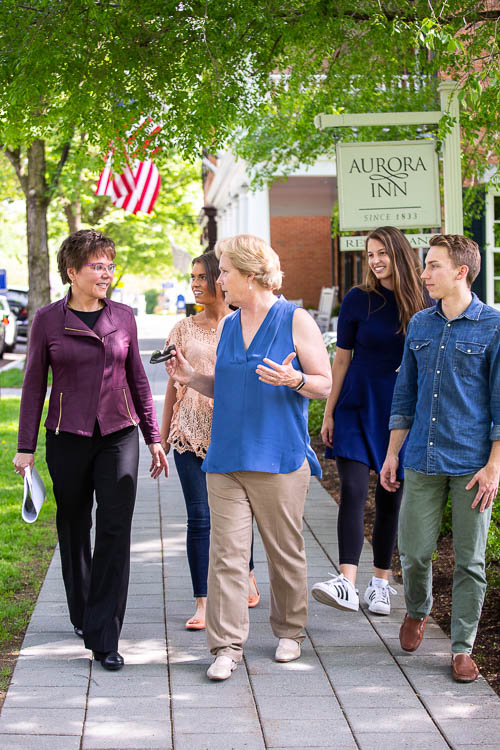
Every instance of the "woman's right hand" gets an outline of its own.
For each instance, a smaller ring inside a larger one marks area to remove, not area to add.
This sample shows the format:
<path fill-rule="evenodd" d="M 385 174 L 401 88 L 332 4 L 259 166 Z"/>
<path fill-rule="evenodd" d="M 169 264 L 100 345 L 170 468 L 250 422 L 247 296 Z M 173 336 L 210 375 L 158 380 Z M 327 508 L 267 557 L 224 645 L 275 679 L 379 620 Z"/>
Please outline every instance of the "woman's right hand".
<path fill-rule="evenodd" d="M 329 447 L 333 447 L 333 436 L 334 424 L 333 415 L 325 415 L 323 421 L 321 432 L 321 437 L 324 444 Z"/>
<path fill-rule="evenodd" d="M 168 454 L 170 450 L 170 443 L 165 440 L 167 439 L 162 438 L 161 440 L 161 444 L 164 451 L 165 455 L 169 455 Z"/>
<path fill-rule="evenodd" d="M 34 454 L 28 453 L 16 453 L 16 454 L 12 462 L 14 464 L 16 473 L 21 475 L 24 478 L 25 469 L 28 465 L 32 471 L 34 464 Z"/>
<path fill-rule="evenodd" d="M 168 373 L 171 378 L 182 385 L 188 385 L 194 373 L 194 370 L 188 361 L 184 357 L 179 348 L 177 348 L 175 355 L 165 362 L 165 366 Z"/>

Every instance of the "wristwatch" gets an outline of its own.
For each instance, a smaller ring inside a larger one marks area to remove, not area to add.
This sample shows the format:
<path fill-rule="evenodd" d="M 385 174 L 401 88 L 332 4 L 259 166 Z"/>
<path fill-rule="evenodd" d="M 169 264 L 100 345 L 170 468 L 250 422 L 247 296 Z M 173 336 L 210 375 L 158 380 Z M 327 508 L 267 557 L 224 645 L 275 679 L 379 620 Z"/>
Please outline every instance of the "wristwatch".
<path fill-rule="evenodd" d="M 305 376 L 303 372 L 301 372 L 302 381 L 292 389 L 297 392 L 301 390 L 304 386 L 306 384 L 306 380 Z"/>

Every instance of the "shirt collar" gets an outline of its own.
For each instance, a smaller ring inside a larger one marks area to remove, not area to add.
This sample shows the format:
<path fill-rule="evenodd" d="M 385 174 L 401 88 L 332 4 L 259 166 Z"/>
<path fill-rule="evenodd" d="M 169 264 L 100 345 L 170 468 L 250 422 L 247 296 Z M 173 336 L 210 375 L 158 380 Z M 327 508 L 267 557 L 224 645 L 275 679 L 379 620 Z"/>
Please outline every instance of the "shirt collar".
<path fill-rule="evenodd" d="M 479 320 L 484 304 L 484 303 L 480 301 L 476 294 L 472 291 L 472 299 L 468 307 L 453 320 L 457 320 L 464 317 L 474 321 Z M 433 310 L 434 313 L 447 320 L 446 316 L 442 313 L 441 300 L 438 300 Z"/>

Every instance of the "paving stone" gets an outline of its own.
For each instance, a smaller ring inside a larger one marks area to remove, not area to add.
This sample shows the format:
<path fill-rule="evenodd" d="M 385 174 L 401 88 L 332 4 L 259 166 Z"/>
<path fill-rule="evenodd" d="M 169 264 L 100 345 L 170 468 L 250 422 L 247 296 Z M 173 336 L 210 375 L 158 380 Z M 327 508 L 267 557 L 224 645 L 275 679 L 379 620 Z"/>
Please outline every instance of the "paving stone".
<path fill-rule="evenodd" d="M 52 687 L 56 686 L 63 687 L 75 687 L 82 686 L 86 689 L 89 678 L 89 666 L 85 669 L 66 669 L 55 666 L 53 667 L 46 665 L 36 668 L 19 669 L 19 661 L 10 684 L 19 687 L 31 688 L 32 686 L 41 687 Z"/>
<path fill-rule="evenodd" d="M 263 720 L 263 727 L 266 744 L 268 748 L 277 748 L 285 746 L 299 748 L 322 747 L 357 748 L 346 720 L 342 716 L 337 720 L 323 719 L 319 722 L 313 719 L 285 720 Z"/>
<path fill-rule="evenodd" d="M 500 719 L 500 701 L 497 696 L 492 690 L 492 695 L 480 695 L 475 697 L 470 695 L 456 695 L 447 697 L 439 695 L 423 695 L 421 699 L 436 720 L 449 720 L 462 719 L 466 720 L 485 719 Z"/>
<path fill-rule="evenodd" d="M 74 735 L 81 736 L 85 714 L 85 706 L 79 708 L 45 708 L 38 710 L 23 708 L 14 708 L 4 707 L 0 717 L 0 734 L 29 734 L 36 735 L 41 734 Z"/>
<path fill-rule="evenodd" d="M 159 623 L 164 624 L 164 611 L 162 607 L 146 607 L 142 608 L 135 608 L 127 609 L 124 622 L 124 625 L 143 623 Z"/>
<path fill-rule="evenodd" d="M 221 733 L 209 735 L 191 734 L 180 734 L 174 733 L 175 750 L 265 750 L 264 741 L 260 732 L 252 734 L 233 734 Z"/>
<path fill-rule="evenodd" d="M 86 721 L 82 744 L 82 750 L 125 750 L 170 750 L 172 746 L 172 736 L 171 723 L 169 719 L 153 721 L 141 719 L 137 721 L 133 720 L 125 721 L 108 718 L 108 721 Z"/>
<path fill-rule="evenodd" d="M 257 700 L 261 699 L 266 696 L 275 697 L 277 694 L 283 697 L 290 696 L 302 696 L 306 697 L 323 696 L 331 696 L 332 690 L 329 682 L 325 675 L 320 673 L 312 674 L 302 673 L 295 671 L 284 671 L 281 675 L 277 676 L 273 675 L 253 675 L 251 681 Z"/>
<path fill-rule="evenodd" d="M 178 708 L 237 708 L 255 705 L 249 685 L 232 685 L 230 690 L 219 690 L 215 689 L 209 684 L 205 684 L 200 690 L 200 686 L 180 686 L 172 689 L 172 700 L 174 713 L 174 717 Z"/>
<path fill-rule="evenodd" d="M 199 733 L 205 736 L 209 734 L 220 733 L 221 727 L 221 713 L 219 708 L 186 708 L 182 707 L 176 709 L 174 720 L 175 734 Z M 224 728 L 228 734 L 250 733 L 259 731 L 260 727 L 258 716 L 253 704 L 231 712 L 224 723 Z"/>
<path fill-rule="evenodd" d="M 177 689 L 183 686 L 199 686 L 199 690 L 205 688 L 222 691 L 226 690 L 231 691 L 233 685 L 248 685 L 248 677 L 245 669 L 243 665 L 239 665 L 229 680 L 220 682 L 209 680 L 206 675 L 208 664 L 212 663 L 213 657 L 206 663 L 171 664 L 170 669 L 170 679 L 172 688 Z"/>
<path fill-rule="evenodd" d="M 470 746 L 483 745 L 491 741 L 496 738 L 500 747 L 500 719 L 454 719 L 450 720 L 440 720 L 439 725 L 451 745 L 458 743 L 467 744 Z"/>
<path fill-rule="evenodd" d="M 317 653 L 323 665 L 328 666 L 335 666 L 349 668 L 357 668 L 365 666 L 394 666 L 395 662 L 391 653 L 379 643 L 372 648 L 367 647 L 359 648 L 357 646 L 317 647 Z"/>
<path fill-rule="evenodd" d="M 81 739 L 80 735 L 70 736 L 57 736 L 53 734 L 43 735 L 39 733 L 36 737 L 36 750 L 80 750 Z M 27 734 L 13 734 L 9 735 L 0 733 L 0 747 L 4 750 L 35 750 L 33 735 Z"/>
<path fill-rule="evenodd" d="M 313 654 L 304 654 L 300 659 L 286 663 L 279 663 L 274 660 L 275 644 L 273 644 L 273 648 L 269 650 L 267 654 L 262 654 L 262 650 L 260 650 L 260 656 L 252 652 L 251 656 L 248 655 L 248 650 L 245 650 L 245 657 L 249 675 L 265 675 L 263 674 L 275 675 L 277 679 L 285 672 L 292 672 L 296 674 L 306 673 L 309 674 L 317 673 L 322 674 L 324 671 L 318 658 Z"/>
<path fill-rule="evenodd" d="M 364 733 L 360 734 L 356 737 L 360 750 L 449 750 L 449 746 L 437 730 L 432 733 L 406 734 L 397 732 L 389 733 L 382 732 L 378 733 Z"/>
<path fill-rule="evenodd" d="M 139 695 L 141 696 L 168 697 L 169 692 L 168 673 L 166 665 L 160 664 L 148 664 L 144 665 L 127 665 L 119 673 L 106 671 L 100 667 L 92 669 L 89 691 L 89 698 L 100 697 L 112 697 L 119 698 Z"/>
<path fill-rule="evenodd" d="M 154 696 L 145 696 L 137 695 L 133 697 L 122 697 L 118 702 L 114 697 L 89 695 L 86 720 L 94 722 L 99 721 L 106 722 L 110 717 L 114 721 L 122 720 L 127 722 L 132 716 L 134 721 L 153 721 L 170 719 L 170 700 L 168 695 Z"/>
<path fill-rule="evenodd" d="M 51 687 L 44 687 L 32 686 L 27 690 L 23 687 L 12 684 L 9 688 L 3 706 L 3 711 L 7 708 L 25 708 L 35 711 L 56 706 L 65 709 L 71 708 L 76 709 L 84 709 L 87 701 L 87 688 L 86 684 L 81 687 L 72 687 L 68 686 L 64 687 L 55 686 Z"/>
<path fill-rule="evenodd" d="M 317 722 L 321 722 L 325 719 L 333 719 L 336 721 L 344 721 L 343 714 L 338 702 L 332 692 L 331 696 L 317 697 L 270 697 L 268 696 L 257 698 L 257 703 L 259 714 L 262 720 L 278 720 L 297 719 L 298 716 L 305 716 Z"/>
<path fill-rule="evenodd" d="M 392 708 L 390 712 L 385 709 L 372 709 L 350 707 L 345 709 L 349 721 L 356 735 L 366 732 L 372 733 L 381 732 L 420 733 L 424 732 L 431 733 L 436 727 L 425 709 L 422 705 L 420 708 Z"/>
<path fill-rule="evenodd" d="M 341 666 L 333 666 L 325 665 L 325 669 L 335 688 L 341 685 L 391 684 L 396 689 L 407 684 L 405 677 L 396 665 L 390 666 L 359 667 L 351 670 Z"/>
<path fill-rule="evenodd" d="M 406 708 L 419 709 L 422 705 L 414 691 L 409 685 L 401 686 L 396 690 L 390 685 L 369 684 L 371 685 L 359 685 L 355 686 L 337 685 L 335 687 L 336 694 L 342 706 L 347 710 L 351 707 L 355 708 L 372 709 L 383 708 L 388 709 L 405 707 Z"/>

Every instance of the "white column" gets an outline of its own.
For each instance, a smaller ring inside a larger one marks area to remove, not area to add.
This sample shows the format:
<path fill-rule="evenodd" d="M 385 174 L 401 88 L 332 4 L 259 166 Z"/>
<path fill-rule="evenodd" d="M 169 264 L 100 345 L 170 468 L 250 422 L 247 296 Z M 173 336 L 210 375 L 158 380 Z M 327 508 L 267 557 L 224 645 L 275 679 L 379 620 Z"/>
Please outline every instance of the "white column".
<path fill-rule="evenodd" d="M 233 235 L 241 233 L 240 226 L 240 196 L 238 192 L 233 198 L 233 209 L 234 213 L 233 220 Z"/>
<path fill-rule="evenodd" d="M 463 234 L 462 180 L 461 169 L 461 161 L 460 136 L 458 91 L 460 87 L 456 82 L 449 80 L 443 82 L 438 86 L 441 102 L 441 110 L 454 118 L 455 123 L 445 138 L 443 145 L 443 172 L 444 194 L 445 232 L 452 234 Z"/>
<path fill-rule="evenodd" d="M 225 208 L 219 208 L 217 214 L 217 240 L 222 239 L 226 236 L 225 232 L 226 218 L 226 212 Z"/>
<path fill-rule="evenodd" d="M 245 184 L 241 186 L 240 197 L 240 214 L 239 216 L 240 232 L 246 234 L 250 230 L 248 229 L 249 223 L 249 200 L 248 185 Z"/>
<path fill-rule="evenodd" d="M 249 233 L 262 238 L 265 242 L 270 243 L 270 220 L 269 197 L 269 192 L 267 187 L 257 191 L 249 193 L 248 198 L 248 229 Z"/>

